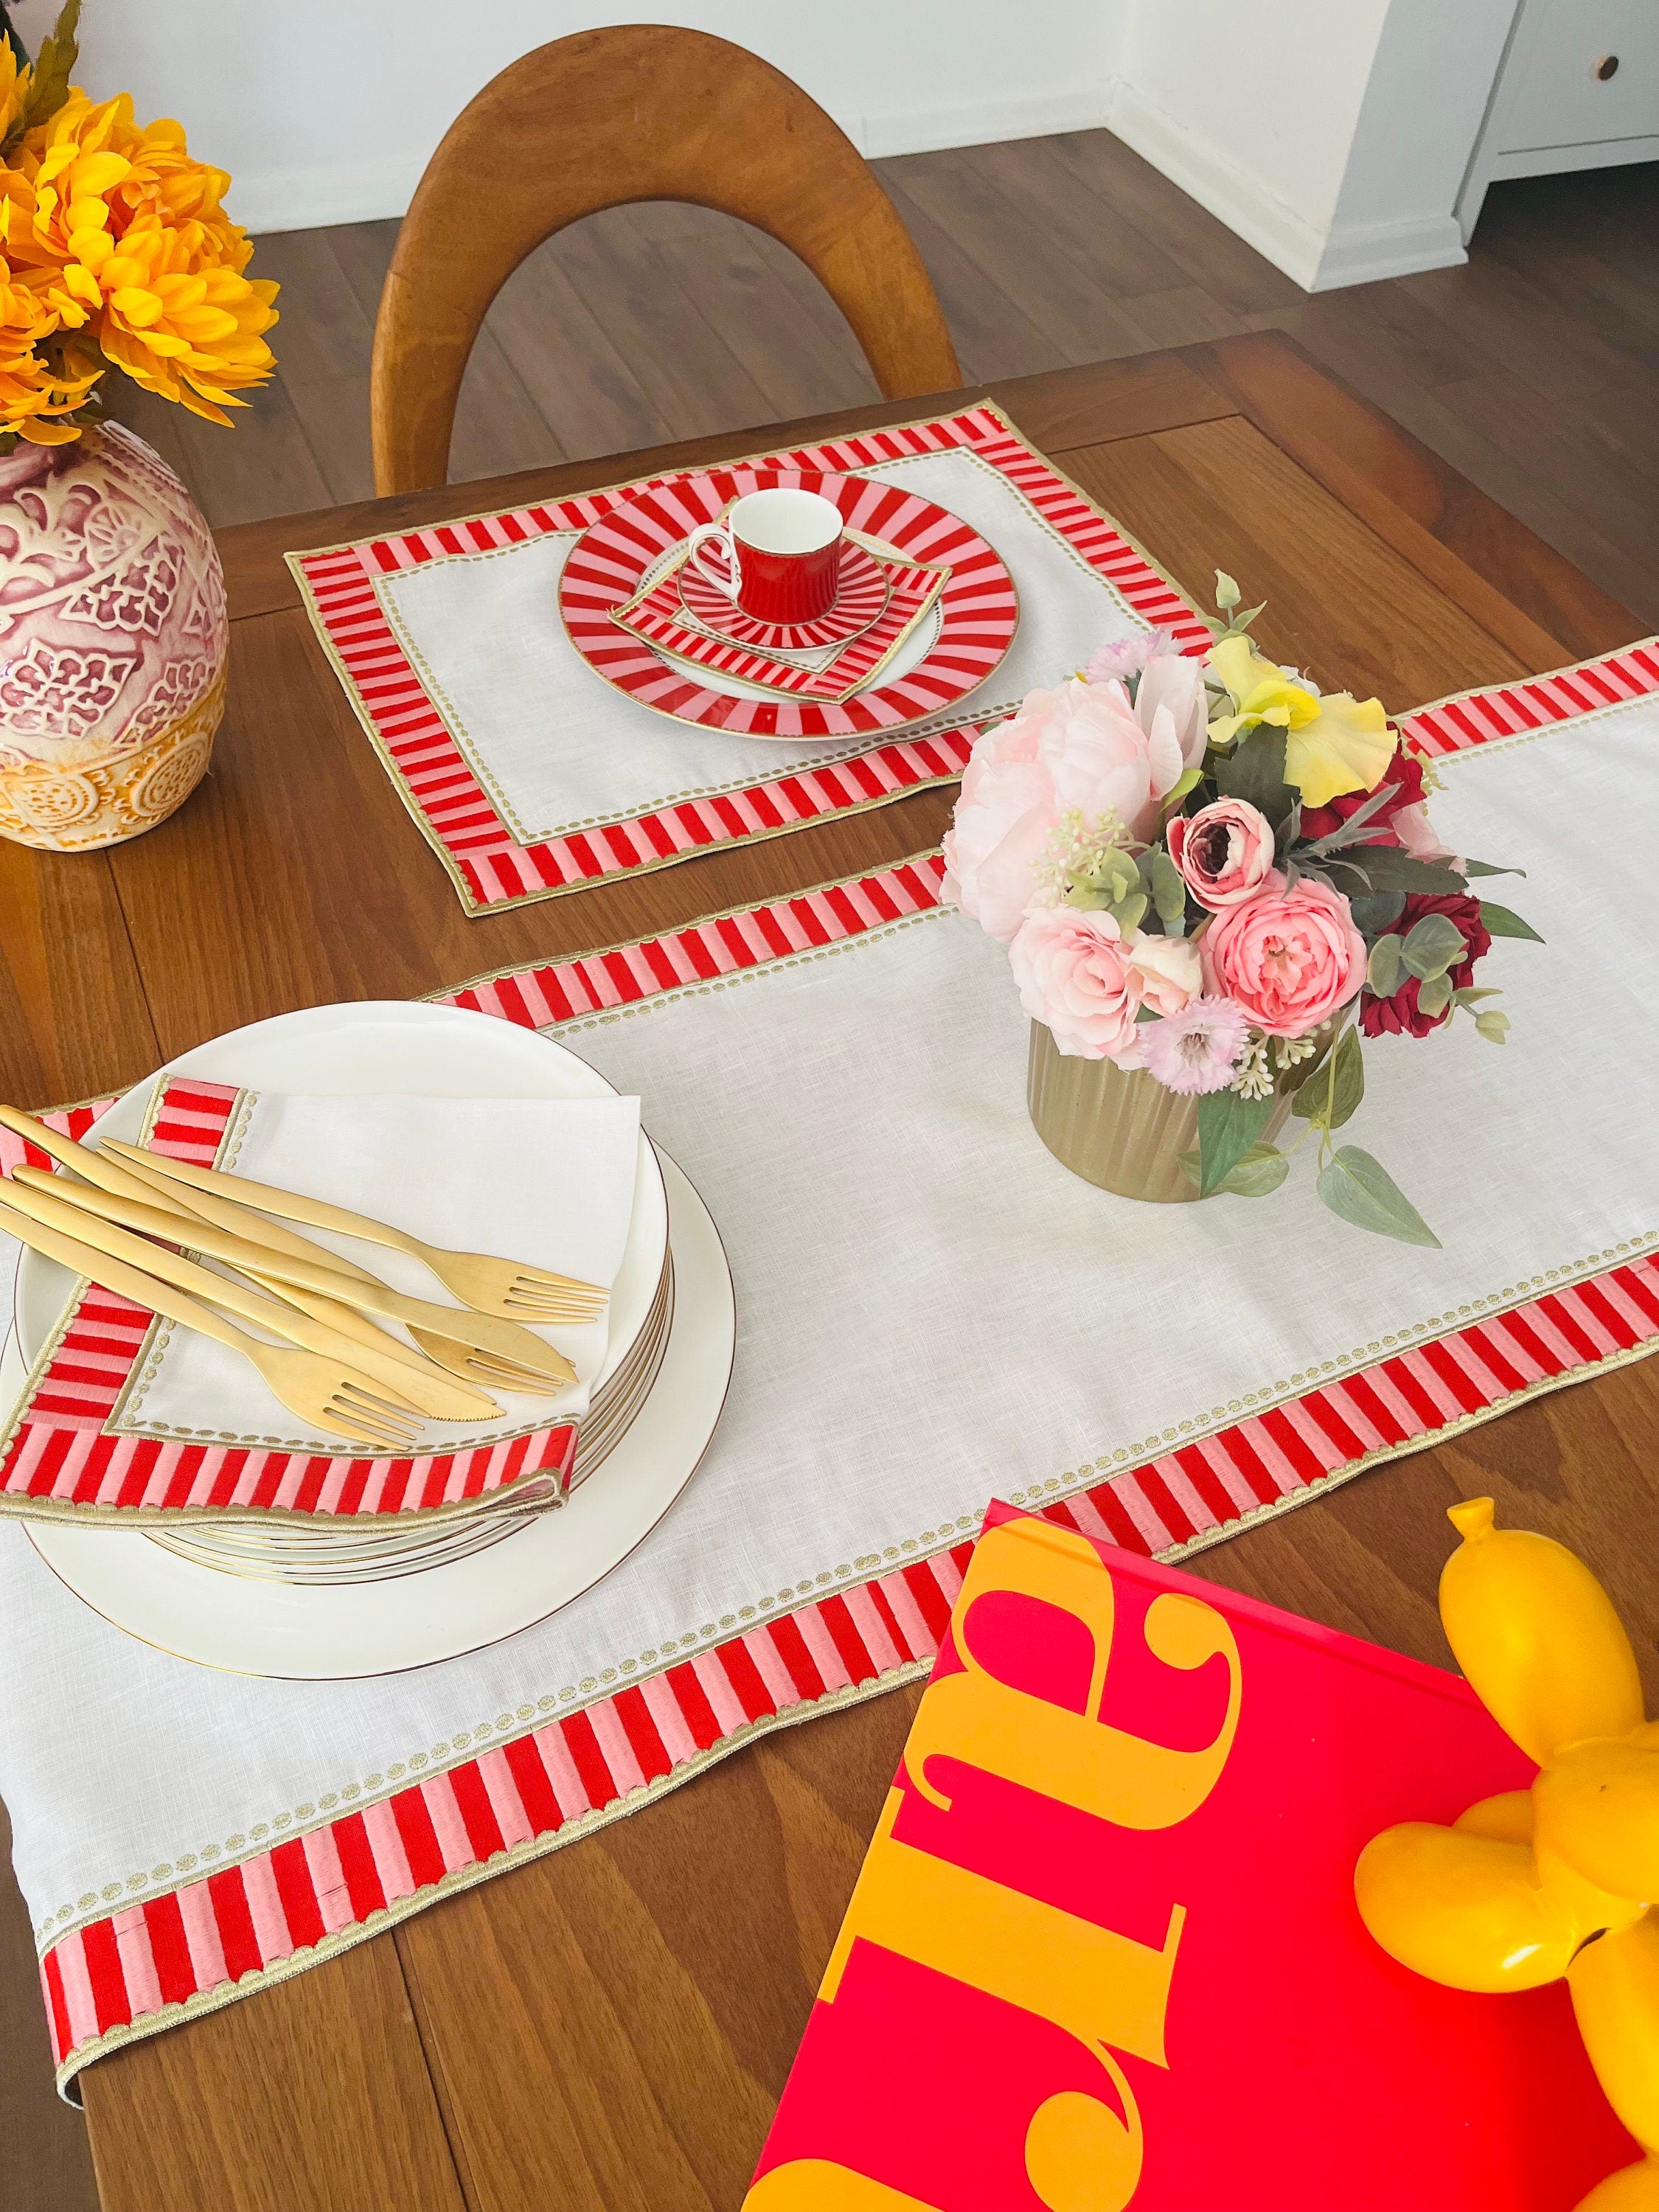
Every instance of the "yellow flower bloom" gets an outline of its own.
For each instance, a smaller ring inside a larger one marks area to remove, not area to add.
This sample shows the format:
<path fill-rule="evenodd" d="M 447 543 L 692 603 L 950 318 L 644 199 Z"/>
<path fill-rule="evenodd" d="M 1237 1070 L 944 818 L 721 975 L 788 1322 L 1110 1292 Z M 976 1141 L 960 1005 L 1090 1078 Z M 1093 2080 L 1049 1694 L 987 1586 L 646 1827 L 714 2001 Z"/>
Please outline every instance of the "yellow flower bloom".
<path fill-rule="evenodd" d="M 225 407 L 245 404 L 236 393 L 269 380 L 276 362 L 261 334 L 276 322 L 276 284 L 244 276 L 252 244 L 221 208 L 228 175 L 190 159 L 182 127 L 170 119 L 138 128 L 128 94 L 97 105 L 76 89 L 49 121 L 28 131 L 0 181 L 0 248 L 38 291 L 56 326 L 76 332 L 142 386 L 214 422 L 228 423 Z M 10 94 L 0 67 L 0 118 Z M 1 404 L 0 427 L 21 428 Z"/>
<path fill-rule="evenodd" d="M 1232 699 L 1235 712 L 1212 720 L 1208 732 L 1211 743 L 1223 747 L 1265 721 L 1286 731 L 1285 777 L 1310 806 L 1323 806 L 1338 795 L 1376 787 L 1394 754 L 1397 740 L 1376 698 L 1358 702 L 1349 692 L 1318 696 L 1294 681 L 1286 671 L 1262 657 L 1247 637 L 1225 638 L 1211 651 L 1209 665 Z"/>

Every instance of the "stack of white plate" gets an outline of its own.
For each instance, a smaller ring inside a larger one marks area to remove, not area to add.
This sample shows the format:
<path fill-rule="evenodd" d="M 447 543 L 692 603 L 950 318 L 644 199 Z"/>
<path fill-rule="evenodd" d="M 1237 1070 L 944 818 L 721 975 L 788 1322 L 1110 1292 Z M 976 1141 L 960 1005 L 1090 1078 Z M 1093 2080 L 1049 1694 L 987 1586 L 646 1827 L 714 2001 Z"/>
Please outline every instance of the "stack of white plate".
<path fill-rule="evenodd" d="M 343 1523 L 287 1516 L 223 1516 L 125 1528 L 55 1521 L 27 1523 L 35 1547 L 70 1587 L 118 1626 L 181 1656 L 242 1671 L 317 1678 L 379 1672 L 453 1655 L 521 1628 L 592 1584 L 643 1536 L 689 1480 L 714 1430 L 730 1376 L 735 1322 L 731 1279 L 713 1224 L 685 1176 L 641 1134 L 629 1238 L 611 1296 L 610 1342 L 579 1437 L 568 1495 L 535 1476 L 447 1515 Z M 423 1095 L 564 1098 L 606 1095 L 612 1086 L 564 1048 L 497 1019 L 447 1008 L 369 1002 L 288 1015 L 224 1036 L 171 1063 L 165 1072 L 253 1089 L 343 1096 L 405 1091 Z M 75 1286 L 69 1272 L 27 1252 L 18 1273 L 14 1345 L 7 1349 L 11 1392 L 45 1343 Z M 155 1078 L 125 1095 L 92 1133 L 137 1139 Z"/>

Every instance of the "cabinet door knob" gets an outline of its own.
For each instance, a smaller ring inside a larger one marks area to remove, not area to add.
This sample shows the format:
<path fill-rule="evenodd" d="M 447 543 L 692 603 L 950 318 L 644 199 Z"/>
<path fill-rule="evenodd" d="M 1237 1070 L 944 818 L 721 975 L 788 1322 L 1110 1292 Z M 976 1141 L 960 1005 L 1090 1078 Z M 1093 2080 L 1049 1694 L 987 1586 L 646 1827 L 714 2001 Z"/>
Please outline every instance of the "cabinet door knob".
<path fill-rule="evenodd" d="M 1594 64 L 1593 75 L 1598 81 L 1606 82 L 1615 76 L 1620 67 L 1620 57 L 1616 54 L 1608 54 L 1601 57 Z"/>

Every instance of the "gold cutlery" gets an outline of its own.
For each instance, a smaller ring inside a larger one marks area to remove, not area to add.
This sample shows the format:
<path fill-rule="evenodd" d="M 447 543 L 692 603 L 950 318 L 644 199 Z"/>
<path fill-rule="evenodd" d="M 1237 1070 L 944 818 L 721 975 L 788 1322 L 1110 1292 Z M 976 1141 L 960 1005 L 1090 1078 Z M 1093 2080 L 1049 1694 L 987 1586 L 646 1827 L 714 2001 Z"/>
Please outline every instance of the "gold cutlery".
<path fill-rule="evenodd" d="M 116 1208 L 127 1221 L 144 1214 L 162 1237 L 179 1236 L 178 1217 L 84 1188 L 76 1202 L 67 1194 L 75 1186 L 55 1188 L 58 1180 L 27 1167 L 12 1176 L 7 1197 L 13 1208 L 112 1258 L 160 1279 L 199 1300 L 226 1308 L 295 1345 L 337 1364 L 361 1388 L 372 1384 L 378 1392 L 433 1419 L 473 1421 L 499 1418 L 501 1409 L 483 1391 L 456 1379 L 423 1370 L 400 1350 L 374 1351 L 344 1339 L 325 1325 L 254 1291 L 243 1282 L 219 1275 L 110 1220 Z M 204 1225 L 189 1232 L 195 1249 L 209 1249 L 207 1240 L 222 1235 Z"/>
<path fill-rule="evenodd" d="M 190 1230 L 205 1221 L 269 1252 L 307 1262 L 380 1290 L 387 1288 L 375 1276 L 328 1248 L 310 1242 L 243 1206 L 138 1169 L 108 1164 L 130 1188 L 116 1193 L 177 1213 L 181 1225 L 180 1241 L 191 1243 Z M 527 1364 L 501 1352 L 486 1351 L 404 1319 L 404 1325 L 424 1356 L 453 1375 L 488 1387 L 529 1395 L 545 1395 L 550 1380 L 563 1380 L 562 1370 Z M 264 1288 L 318 1319 L 363 1342 L 395 1343 L 365 1316 L 333 1297 L 286 1282 L 250 1262 L 244 1271 Z M 58 1157 L 67 1159 L 70 1140 L 63 1139 Z"/>
<path fill-rule="evenodd" d="M 0 1202 L 0 1227 L 51 1259 L 128 1298 L 225 1344 L 254 1364 L 275 1395 L 309 1429 L 336 1434 L 380 1453 L 407 1451 L 419 1430 L 408 1416 L 368 1387 L 354 1371 L 307 1351 L 271 1346 L 245 1334 L 218 1313 L 183 1291 Z"/>
<path fill-rule="evenodd" d="M 141 1152 L 130 1168 L 58 1132 L 27 1114 L 0 1102 L 0 1124 L 9 1127 L 95 1187 L 118 1197 L 176 1210 L 185 1220 L 205 1220 L 270 1249 L 372 1284 L 379 1279 L 345 1258 L 297 1236 L 246 1207 L 158 1176 L 148 1164 L 152 1156 Z M 544 1395 L 547 1376 L 499 1353 L 489 1353 L 405 1322 L 416 1346 L 433 1363 L 464 1381 L 533 1395 Z M 402 1352 L 401 1345 L 364 1317 L 340 1304 L 249 1269 L 255 1280 L 278 1297 L 370 1348 Z"/>
<path fill-rule="evenodd" d="M 42 1190 L 100 1218 L 149 1236 L 187 1239 L 191 1249 L 231 1265 L 389 1319 L 413 1321 L 453 1340 L 498 1353 L 544 1378 L 544 1385 L 562 1386 L 575 1380 L 574 1367 L 566 1356 L 516 1322 L 406 1297 L 371 1278 L 360 1280 L 330 1266 L 290 1256 L 204 1221 L 184 1223 L 177 1210 L 131 1200 L 95 1189 L 62 1185 L 61 1179 L 24 1167 L 13 1176 L 25 1188 Z M 465 1384 L 442 1386 L 481 1395 Z"/>
<path fill-rule="evenodd" d="M 146 1152 L 109 1138 L 100 1146 L 125 1163 L 137 1159 L 168 1180 L 237 1200 L 260 1212 L 401 1250 L 422 1261 L 454 1296 L 477 1312 L 527 1322 L 586 1322 L 596 1318 L 607 1302 L 608 1293 L 599 1286 L 509 1260 L 439 1248 L 368 1217 L 307 1196 Z"/>

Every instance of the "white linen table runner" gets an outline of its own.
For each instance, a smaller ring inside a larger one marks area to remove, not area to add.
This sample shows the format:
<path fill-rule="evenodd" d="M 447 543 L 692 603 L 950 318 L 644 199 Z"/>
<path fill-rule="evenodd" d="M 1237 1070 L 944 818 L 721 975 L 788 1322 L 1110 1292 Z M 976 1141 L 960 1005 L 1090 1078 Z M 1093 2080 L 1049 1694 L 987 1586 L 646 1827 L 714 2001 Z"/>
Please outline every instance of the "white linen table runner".
<path fill-rule="evenodd" d="M 1165 1558 L 1212 1542 L 1348 1474 L 1659 1344 L 1659 1165 L 1650 1127 L 1659 1077 L 1659 893 L 1649 860 L 1659 824 L 1659 654 L 1650 644 L 1566 672 L 1423 710 L 1407 726 L 1442 761 L 1436 824 L 1455 846 L 1526 869 L 1526 909 L 1546 944 L 1499 943 L 1483 966 L 1514 1021 L 1504 1049 L 1459 1026 L 1368 1054 L 1370 1090 L 1352 1133 L 1393 1169 L 1444 1246 L 1434 1251 L 1365 1237 L 1324 1212 L 1299 1170 L 1271 1200 L 1158 1208 L 1115 1199 L 1068 1175 L 1037 1141 L 1024 1110 L 1025 1027 L 1001 951 L 938 901 L 938 857 L 708 923 L 641 947 L 481 981 L 453 1001 L 550 1030 L 628 1093 L 706 1197 L 730 1252 L 740 1330 L 728 1407 L 702 1467 L 677 1507 L 621 1568 L 541 1625 L 471 1656 L 392 1678 L 310 1685 L 216 1675 L 133 1644 L 77 1603 L 12 1527 L 0 1528 L 0 1778 L 44 1964 L 63 2081 L 98 2051 L 246 1989 L 642 1802 L 766 1725 L 902 1680 L 930 1661 L 968 1540 L 994 1494 Z"/>

